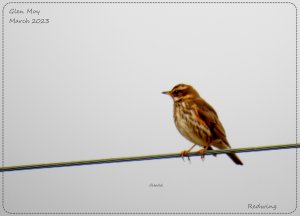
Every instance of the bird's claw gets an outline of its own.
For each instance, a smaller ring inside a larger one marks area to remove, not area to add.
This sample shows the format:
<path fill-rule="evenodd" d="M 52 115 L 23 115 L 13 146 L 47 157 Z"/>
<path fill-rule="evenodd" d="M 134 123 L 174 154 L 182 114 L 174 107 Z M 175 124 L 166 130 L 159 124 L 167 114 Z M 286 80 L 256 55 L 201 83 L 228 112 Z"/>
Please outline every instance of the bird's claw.
<path fill-rule="evenodd" d="M 186 156 L 187 156 L 189 163 L 191 161 L 189 156 L 189 152 L 185 150 L 184 150 L 180 152 L 180 155 L 183 161 L 185 161 L 184 158 Z"/>
<path fill-rule="evenodd" d="M 199 153 L 202 160 L 203 162 L 205 157 L 206 151 L 205 147 L 204 149 L 201 149 L 197 152 Z"/>

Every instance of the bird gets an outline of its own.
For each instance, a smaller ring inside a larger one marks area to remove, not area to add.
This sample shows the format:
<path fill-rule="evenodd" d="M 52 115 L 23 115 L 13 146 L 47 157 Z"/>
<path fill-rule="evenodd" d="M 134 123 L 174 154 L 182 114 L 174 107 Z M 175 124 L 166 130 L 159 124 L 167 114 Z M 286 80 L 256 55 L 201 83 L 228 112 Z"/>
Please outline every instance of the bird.
<path fill-rule="evenodd" d="M 181 83 L 174 86 L 172 90 L 161 92 L 164 94 L 171 96 L 174 102 L 173 107 L 173 116 L 175 124 L 180 134 L 188 140 L 193 143 L 193 146 L 187 150 L 185 150 L 180 153 L 181 157 L 188 156 L 189 152 L 196 146 L 204 147 L 198 152 L 203 160 L 207 150 L 213 150 L 212 146 L 219 149 L 230 149 L 231 147 L 227 139 L 226 135 L 225 130 L 219 118 L 217 113 L 211 105 L 202 98 L 199 94 L 191 85 Z M 234 153 L 226 153 L 234 163 L 238 165 L 243 165 L 243 163 L 238 156 Z"/>

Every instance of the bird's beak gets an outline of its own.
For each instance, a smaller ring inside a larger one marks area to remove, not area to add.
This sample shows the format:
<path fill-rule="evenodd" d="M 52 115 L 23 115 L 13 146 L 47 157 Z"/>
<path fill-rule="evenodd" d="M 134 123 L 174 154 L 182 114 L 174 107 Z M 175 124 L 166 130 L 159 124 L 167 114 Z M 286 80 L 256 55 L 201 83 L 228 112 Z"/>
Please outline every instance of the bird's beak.
<path fill-rule="evenodd" d="M 164 94 L 170 95 L 171 94 L 170 91 L 165 91 L 161 93 Z"/>

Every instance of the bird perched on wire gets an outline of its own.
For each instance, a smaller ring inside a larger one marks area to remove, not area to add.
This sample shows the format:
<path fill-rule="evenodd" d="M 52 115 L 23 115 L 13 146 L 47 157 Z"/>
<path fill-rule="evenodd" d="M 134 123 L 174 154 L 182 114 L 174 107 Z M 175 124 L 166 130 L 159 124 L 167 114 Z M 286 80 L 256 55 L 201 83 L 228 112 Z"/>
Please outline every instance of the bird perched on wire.
<path fill-rule="evenodd" d="M 163 92 L 161 93 L 165 94 L 170 95 L 174 102 L 174 110 L 173 114 L 176 127 L 182 135 L 194 144 L 189 150 L 185 150 L 180 153 L 182 157 L 188 155 L 191 150 L 197 145 L 205 147 L 199 151 L 199 153 L 203 159 L 207 149 L 208 150 L 212 150 L 212 146 L 221 149 L 227 149 L 231 147 L 226 137 L 225 130 L 220 121 L 216 112 L 211 105 L 206 102 L 198 93 L 192 86 L 185 84 L 177 84 L 172 90 Z M 237 165 L 243 165 L 242 161 L 239 158 L 236 154 L 232 153 L 226 153 Z"/>

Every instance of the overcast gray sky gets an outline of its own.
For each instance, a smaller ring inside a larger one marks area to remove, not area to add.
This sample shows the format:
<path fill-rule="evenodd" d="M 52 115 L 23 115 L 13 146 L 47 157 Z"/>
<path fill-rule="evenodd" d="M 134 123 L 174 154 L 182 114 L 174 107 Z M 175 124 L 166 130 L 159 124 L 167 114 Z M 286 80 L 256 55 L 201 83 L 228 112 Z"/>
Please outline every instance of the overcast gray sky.
<path fill-rule="evenodd" d="M 5 49 L 5 143 L 5 165 L 13 165 L 153 154 L 177 152 L 188 148 L 192 145 L 178 133 L 173 122 L 173 104 L 171 98 L 160 93 L 179 83 L 192 84 L 206 100 L 215 108 L 226 130 L 229 142 L 233 148 L 276 144 L 295 143 L 296 139 L 296 8 L 290 3 L 279 4 L 8 4 L 4 9 Z M 191 164 L 177 159 L 16 172 L 5 174 L 4 197 L 5 209 L 10 212 L 112 212 L 219 212 L 270 213 L 289 212 L 295 210 L 295 149 L 266 152 L 239 154 L 245 166 L 236 166 L 228 157 L 221 155 L 216 158 L 207 156 L 203 162 L 198 158 L 192 158 Z M 44 18 L 50 20 L 49 24 L 9 24 L 9 18 L 30 19 Z M 41 11 L 39 15 L 9 13 L 10 9 L 26 10 L 31 8 Z M 247 204 L 276 205 L 276 209 L 249 209 Z M 150 183 L 163 184 L 161 188 L 148 187 Z"/>

